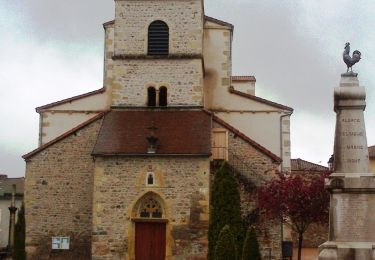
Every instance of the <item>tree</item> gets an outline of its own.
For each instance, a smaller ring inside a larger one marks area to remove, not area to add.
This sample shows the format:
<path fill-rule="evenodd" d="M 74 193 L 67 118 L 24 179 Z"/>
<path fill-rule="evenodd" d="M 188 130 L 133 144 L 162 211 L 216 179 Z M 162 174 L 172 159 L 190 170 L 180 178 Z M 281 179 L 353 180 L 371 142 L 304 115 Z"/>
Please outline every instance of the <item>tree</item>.
<path fill-rule="evenodd" d="M 259 249 L 259 245 L 256 234 L 255 230 L 252 228 L 253 229 L 248 229 L 246 234 L 246 238 L 245 238 L 243 250 L 242 257 L 243 260 L 261 260 L 261 257 Z"/>
<path fill-rule="evenodd" d="M 241 216 L 240 199 L 238 184 L 231 172 L 230 165 L 226 162 L 224 162 L 219 170 L 215 173 L 210 200 L 210 222 L 208 235 L 209 241 L 208 259 L 213 260 L 217 240 L 221 231 L 225 225 L 229 225 L 233 234 L 238 255 L 240 257 L 242 249 L 244 236 L 244 230 Z"/>
<path fill-rule="evenodd" d="M 15 226 L 15 232 L 13 258 L 15 260 L 25 260 L 26 258 L 25 245 L 25 222 L 24 205 L 22 205 L 20 211 L 19 209 L 18 215 L 17 222 Z"/>
<path fill-rule="evenodd" d="M 236 248 L 233 234 L 228 224 L 227 226 L 224 226 L 219 235 L 218 241 L 217 242 L 215 248 L 214 260 L 230 260 L 235 259 L 237 258 L 236 253 Z"/>
<path fill-rule="evenodd" d="M 324 188 L 324 180 L 328 175 L 328 173 L 321 174 L 305 173 L 305 176 L 299 175 L 285 176 L 281 174 L 259 190 L 258 197 L 259 208 L 264 209 L 268 216 L 277 219 L 282 219 L 288 225 L 298 234 L 298 260 L 301 260 L 301 252 L 303 239 L 303 235 L 311 223 L 327 223 L 329 206 L 329 194 Z"/>

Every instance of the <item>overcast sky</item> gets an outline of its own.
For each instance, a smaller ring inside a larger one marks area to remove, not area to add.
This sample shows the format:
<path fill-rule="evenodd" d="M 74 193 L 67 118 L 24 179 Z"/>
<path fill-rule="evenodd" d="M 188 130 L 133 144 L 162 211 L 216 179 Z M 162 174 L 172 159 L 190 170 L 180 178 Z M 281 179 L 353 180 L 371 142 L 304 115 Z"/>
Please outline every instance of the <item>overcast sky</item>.
<path fill-rule="evenodd" d="M 233 63 L 233 74 L 238 75 L 253 75 L 257 77 L 256 95 L 293 107 L 295 111 L 292 117 L 292 157 L 304 159 L 325 165 L 333 149 L 335 117 L 333 110 L 333 88 L 339 85 L 340 74 L 347 69 L 341 59 L 342 52 L 346 42 L 351 42 L 352 50 L 360 49 L 363 60 L 353 68 L 359 72 L 360 83 L 367 88 L 367 108 L 365 113 L 369 146 L 375 144 L 375 30 L 375 1 L 371 0 L 225 0 L 205 0 L 205 14 L 235 24 Z M 35 107 L 97 89 L 102 87 L 103 55 L 103 23 L 114 18 L 114 0 L 91 0 L 0 0 L 0 145 L 0 173 L 15 177 L 24 175 L 24 163 L 21 156 L 37 147 L 38 135 L 38 115 L 35 111 Z"/>

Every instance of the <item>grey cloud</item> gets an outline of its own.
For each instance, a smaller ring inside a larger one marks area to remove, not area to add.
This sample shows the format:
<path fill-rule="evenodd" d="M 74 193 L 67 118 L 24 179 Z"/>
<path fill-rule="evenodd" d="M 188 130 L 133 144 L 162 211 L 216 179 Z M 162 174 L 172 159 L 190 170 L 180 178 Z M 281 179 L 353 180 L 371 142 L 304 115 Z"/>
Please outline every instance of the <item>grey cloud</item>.
<path fill-rule="evenodd" d="M 374 36 L 373 27 L 375 17 L 370 10 L 374 0 L 360 0 L 356 1 L 332 0 L 291 1 L 283 0 L 205 0 L 206 14 L 235 24 L 233 67 L 234 74 L 254 74 L 257 78 L 258 93 L 275 101 L 295 108 L 295 118 L 292 122 L 292 129 L 306 129 L 300 126 L 310 122 L 315 128 L 315 135 L 334 135 L 326 132 L 333 123 L 332 98 L 333 88 L 339 84 L 339 75 L 346 69 L 341 60 L 341 54 L 346 41 L 351 41 L 353 48 L 361 49 L 364 59 L 355 69 L 359 71 L 361 83 L 368 87 L 368 105 L 366 114 L 369 118 L 375 111 L 375 93 L 372 87 L 375 83 L 371 70 L 375 65 L 375 53 L 373 49 Z M 0 0 L 6 3 L 14 14 L 22 21 L 26 31 L 31 32 L 31 36 L 43 40 L 61 43 L 56 45 L 61 50 L 67 44 L 79 44 L 86 48 L 103 46 L 103 29 L 101 24 L 114 18 L 114 0 L 108 0 Z M 303 152 L 314 145 L 309 144 L 309 132 L 296 131 L 293 136 L 298 135 L 298 143 L 293 143 L 293 153 L 316 162 L 326 160 L 332 150 L 331 145 L 322 144 L 322 153 L 319 158 Z M 23 172 L 23 165 L 16 151 L 11 155 L 0 150 L 0 170 L 5 170 L 10 173 Z M 367 125 L 369 140 L 375 140 L 371 134 L 375 132 L 375 122 L 370 120 Z M 308 4 L 318 2 L 319 10 L 309 10 Z M 300 122 L 301 115 L 308 118 L 309 114 L 315 116 Z M 49 92 L 58 91 L 50 86 L 44 86 Z M 316 125 L 326 123 L 325 127 L 320 128 Z M 93 55 L 101 61 L 102 56 Z M 37 129 L 38 125 L 30 126 Z"/>
<path fill-rule="evenodd" d="M 17 13 L 24 18 L 27 24 L 38 38 L 57 41 L 80 41 L 89 42 L 95 40 L 97 41 L 103 39 L 103 31 L 101 24 L 114 18 L 114 1 L 108 0 L 104 1 L 100 0 L 22 0 L 12 1 L 14 0 L 5 0 L 15 13 Z"/>
<path fill-rule="evenodd" d="M 311 17 L 313 23 L 318 24 L 325 31 L 311 32 L 307 27 L 302 16 L 307 14 L 298 9 L 298 2 L 290 1 L 272 0 L 268 1 L 220 1 L 207 1 L 206 6 L 206 11 L 235 24 L 234 53 L 234 73 L 247 73 L 254 74 L 258 80 L 258 86 L 263 87 L 263 92 L 268 92 L 277 97 L 277 101 L 293 107 L 298 110 L 312 112 L 325 113 L 331 111 L 332 101 L 332 88 L 338 85 L 340 74 L 346 69 L 341 60 L 341 54 L 346 41 L 353 40 L 353 47 L 360 46 L 366 39 L 366 30 L 360 27 L 361 21 L 358 8 L 338 10 L 346 21 L 353 21 L 353 23 L 337 24 L 337 20 L 325 19 L 318 15 Z M 334 37 L 338 37 L 327 46 L 324 38 L 330 39 Z M 371 49 L 362 49 L 362 52 L 371 53 Z M 369 77 L 363 70 L 362 72 L 365 79 Z M 321 9 L 328 7 L 322 2 Z"/>
<path fill-rule="evenodd" d="M 8 152 L 0 147 L 0 174 L 5 174 L 9 176 L 10 177 L 20 177 L 24 176 L 25 168 L 25 164 L 21 158 L 22 154 L 20 154 L 13 152 Z"/>

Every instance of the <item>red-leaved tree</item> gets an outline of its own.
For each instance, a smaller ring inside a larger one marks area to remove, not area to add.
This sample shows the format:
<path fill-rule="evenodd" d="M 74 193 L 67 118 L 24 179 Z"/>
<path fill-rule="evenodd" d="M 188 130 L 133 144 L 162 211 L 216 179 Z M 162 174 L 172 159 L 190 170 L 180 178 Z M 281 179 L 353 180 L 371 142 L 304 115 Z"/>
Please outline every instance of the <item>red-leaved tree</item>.
<path fill-rule="evenodd" d="M 282 219 L 284 223 L 290 226 L 294 232 L 298 233 L 298 260 L 301 260 L 301 254 L 303 235 L 311 223 L 327 223 L 328 219 L 329 203 L 329 194 L 324 188 L 324 180 L 330 173 L 321 174 L 311 173 L 306 173 L 302 175 L 293 175 L 289 176 L 280 174 L 275 178 L 264 186 L 259 189 L 258 200 L 258 204 L 259 208 L 264 210 L 269 217 L 277 219 Z"/>

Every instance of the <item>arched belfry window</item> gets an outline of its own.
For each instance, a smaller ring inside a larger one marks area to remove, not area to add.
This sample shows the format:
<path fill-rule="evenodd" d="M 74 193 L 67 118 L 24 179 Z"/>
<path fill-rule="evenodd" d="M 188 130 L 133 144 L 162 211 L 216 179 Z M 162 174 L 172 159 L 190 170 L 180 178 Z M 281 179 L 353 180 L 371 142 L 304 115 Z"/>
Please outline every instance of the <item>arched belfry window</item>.
<path fill-rule="evenodd" d="M 163 107 L 167 106 L 167 88 L 165 87 L 161 87 L 159 90 L 159 106 Z"/>
<path fill-rule="evenodd" d="M 153 87 L 149 87 L 147 90 L 148 98 L 147 102 L 147 106 L 151 107 L 155 107 L 156 105 L 156 89 Z"/>
<path fill-rule="evenodd" d="M 139 217 L 142 218 L 162 218 L 163 216 L 163 210 L 160 203 L 154 198 L 151 196 L 147 196 L 149 197 L 144 198 L 141 203 L 140 205 L 139 212 Z"/>
<path fill-rule="evenodd" d="M 148 29 L 148 55 L 168 55 L 169 53 L 169 28 L 167 24 L 164 22 L 159 20 L 151 23 Z"/>

